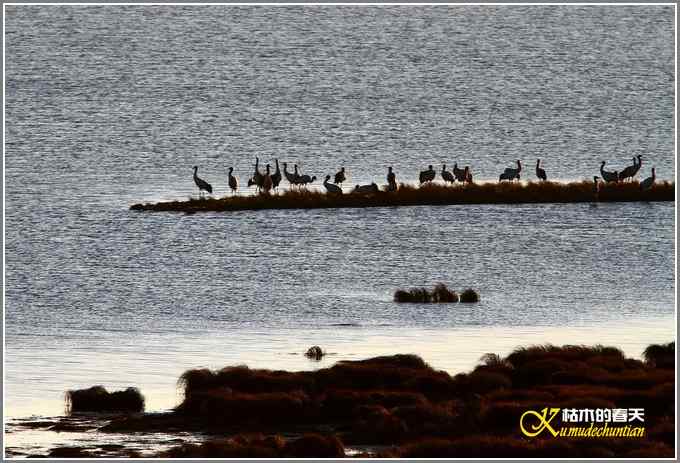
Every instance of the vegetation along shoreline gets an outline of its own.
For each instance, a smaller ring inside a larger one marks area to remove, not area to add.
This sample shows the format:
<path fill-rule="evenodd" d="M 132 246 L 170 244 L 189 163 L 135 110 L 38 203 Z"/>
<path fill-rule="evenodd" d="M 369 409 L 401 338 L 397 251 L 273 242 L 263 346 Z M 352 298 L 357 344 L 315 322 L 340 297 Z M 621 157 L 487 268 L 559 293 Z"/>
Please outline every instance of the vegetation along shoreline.
<path fill-rule="evenodd" d="M 263 193 L 245 196 L 229 196 L 221 198 L 204 198 L 154 203 L 134 204 L 129 209 L 137 211 L 184 212 L 211 212 L 276 209 L 355 208 L 433 205 L 505 204 L 623 202 L 656 201 L 675 201 L 675 182 L 658 182 L 647 189 L 641 189 L 638 182 L 603 183 L 595 181 L 567 182 L 527 182 L 478 183 L 447 185 L 427 183 L 419 187 L 403 184 L 395 191 L 376 190 L 345 194 L 336 194 L 302 189 L 293 189 L 278 193 Z"/>
<path fill-rule="evenodd" d="M 98 430 L 103 437 L 108 433 L 168 433 L 197 432 L 207 437 L 201 443 L 182 443 L 157 453 L 157 457 L 205 458 L 210 457 L 342 457 L 348 455 L 378 457 L 673 457 L 674 451 L 675 342 L 647 346 L 642 360 L 628 358 L 616 347 L 573 345 L 540 345 L 518 348 L 505 357 L 486 353 L 472 371 L 453 375 L 433 368 L 416 355 L 393 355 L 354 361 L 341 361 L 329 367 L 310 371 L 278 371 L 231 365 L 218 370 L 196 369 L 186 371 L 177 382 L 184 395 L 180 404 L 168 413 L 143 413 L 144 396 L 134 388 L 111 393 L 99 386 L 85 390 L 68 392 L 69 411 L 120 411 Z M 97 446 L 52 449 L 50 456 L 98 457 Z M 138 456 L 127 449 L 121 448 L 121 455 Z"/>

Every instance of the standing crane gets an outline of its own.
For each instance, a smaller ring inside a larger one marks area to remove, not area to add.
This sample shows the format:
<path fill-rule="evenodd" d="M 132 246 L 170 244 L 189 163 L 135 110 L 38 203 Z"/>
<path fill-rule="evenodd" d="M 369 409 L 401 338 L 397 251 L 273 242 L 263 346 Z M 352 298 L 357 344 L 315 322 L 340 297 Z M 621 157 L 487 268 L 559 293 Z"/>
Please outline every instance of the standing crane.
<path fill-rule="evenodd" d="M 335 184 L 329 183 L 331 176 L 327 175 L 323 184 L 329 194 L 342 194 L 342 188 Z"/>
<path fill-rule="evenodd" d="M 198 165 L 193 167 L 194 171 L 193 178 L 195 183 L 199 189 L 199 195 L 200 195 L 202 191 L 206 191 L 211 194 L 212 194 L 212 187 L 209 183 L 202 179 L 197 176 Z"/>
<path fill-rule="evenodd" d="M 547 178 L 546 173 L 544 169 L 540 167 L 540 164 L 541 160 L 539 159 L 537 160 L 536 169 L 536 176 L 541 180 L 546 182 Z"/>
<path fill-rule="evenodd" d="M 269 194 L 271 190 L 273 187 L 273 182 L 272 177 L 270 171 L 270 165 L 266 163 L 266 173 L 264 177 L 262 185 L 261 190 L 264 194 Z"/>
<path fill-rule="evenodd" d="M 432 165 L 428 165 L 428 170 L 420 172 L 419 177 L 420 184 L 433 181 L 436 175 L 436 173 L 434 170 Z"/>
<path fill-rule="evenodd" d="M 392 166 L 389 166 L 388 169 L 387 179 L 388 185 L 388 191 L 397 191 L 396 175 L 394 174 Z"/>
<path fill-rule="evenodd" d="M 618 172 L 616 171 L 611 172 L 603 170 L 606 163 L 605 161 L 602 161 L 600 169 L 601 176 L 604 181 L 609 183 L 610 182 L 618 182 L 619 178 Z"/>
<path fill-rule="evenodd" d="M 233 167 L 230 167 L 229 170 L 228 183 L 233 195 L 237 191 L 238 185 L 238 181 L 236 177 L 232 174 L 233 172 Z"/>
<path fill-rule="evenodd" d="M 278 159 L 275 159 L 276 169 L 275 173 L 271 175 L 272 184 L 274 189 L 277 189 L 282 179 L 282 175 L 280 169 Z"/>
<path fill-rule="evenodd" d="M 441 175 L 444 181 L 450 183 L 454 183 L 455 181 L 454 177 L 452 173 L 446 170 L 446 165 L 444 164 L 442 168 Z"/>
<path fill-rule="evenodd" d="M 334 183 L 337 184 L 341 184 L 346 180 L 345 171 L 345 167 L 341 167 L 340 171 L 337 172 L 334 177 Z"/>
<path fill-rule="evenodd" d="M 647 190 L 651 188 L 655 181 L 656 176 L 655 175 L 655 169 L 653 166 L 651 170 L 652 174 L 651 177 L 649 177 L 644 180 L 640 183 L 640 189 L 643 190 Z"/>

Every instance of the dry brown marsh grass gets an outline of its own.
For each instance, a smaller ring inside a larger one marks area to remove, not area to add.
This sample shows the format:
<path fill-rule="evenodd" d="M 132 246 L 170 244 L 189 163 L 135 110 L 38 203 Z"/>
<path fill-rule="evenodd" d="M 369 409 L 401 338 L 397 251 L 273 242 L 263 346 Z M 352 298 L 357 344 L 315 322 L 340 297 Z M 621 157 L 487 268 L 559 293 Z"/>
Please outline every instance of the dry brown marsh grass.
<path fill-rule="evenodd" d="M 393 355 L 358 361 L 344 361 L 316 371 L 289 372 L 252 369 L 243 366 L 229 367 L 217 371 L 191 370 L 182 375 L 180 384 L 186 394 L 183 403 L 166 419 L 170 430 L 187 428 L 220 434 L 251 431 L 283 435 L 298 435 L 311 431 L 331 435 L 310 438 L 309 445 L 275 436 L 175 448 L 164 456 L 305 456 L 314 457 L 329 456 L 346 444 L 389 445 L 394 448 L 377 456 L 424 457 L 524 457 L 567 456 L 582 457 L 673 456 L 675 369 L 625 358 L 621 350 L 612 347 L 572 345 L 538 345 L 517 349 L 505 357 L 487 353 L 474 371 L 453 376 L 433 368 L 416 355 Z M 546 406 L 565 408 L 645 408 L 645 425 L 650 431 L 644 439 L 523 439 L 518 428 L 519 418 L 526 410 L 540 410 Z M 137 432 L 144 429 L 143 419 L 127 418 L 127 429 Z M 120 420 L 107 428 L 119 432 L 126 431 L 126 420 Z M 149 418 L 149 429 L 159 430 L 159 416 Z M 668 345 L 662 345 L 663 357 L 669 352 Z M 657 347 L 650 347 L 647 352 L 657 352 Z"/>
<path fill-rule="evenodd" d="M 420 187 L 402 184 L 396 192 L 381 191 L 367 194 L 330 194 L 302 189 L 285 191 L 281 193 L 218 198 L 192 199 L 185 201 L 177 201 L 131 205 L 130 209 L 144 211 L 168 211 L 185 212 L 275 209 L 350 208 L 428 205 L 480 204 L 562 203 L 596 202 L 667 201 L 673 201 L 675 197 L 675 182 L 657 182 L 648 190 L 641 190 L 638 182 L 600 184 L 598 193 L 592 181 L 567 183 L 551 182 L 512 182 L 444 185 L 440 184 L 426 184 Z"/>
<path fill-rule="evenodd" d="M 70 390 L 66 392 L 66 404 L 68 412 L 140 412 L 144 410 L 145 399 L 138 389 L 132 387 L 119 391 L 109 392 L 102 386 L 94 386 L 87 389 L 75 390 Z"/>

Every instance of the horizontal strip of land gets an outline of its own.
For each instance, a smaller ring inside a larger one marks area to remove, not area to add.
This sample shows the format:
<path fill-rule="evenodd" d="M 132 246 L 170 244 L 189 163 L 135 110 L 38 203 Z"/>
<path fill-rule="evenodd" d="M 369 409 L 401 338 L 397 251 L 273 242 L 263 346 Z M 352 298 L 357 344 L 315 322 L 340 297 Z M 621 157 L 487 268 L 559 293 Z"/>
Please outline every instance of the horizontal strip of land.
<path fill-rule="evenodd" d="M 554 182 L 512 182 L 446 185 L 438 184 L 426 184 L 420 187 L 402 184 L 397 191 L 379 191 L 368 193 L 331 194 L 303 189 L 289 190 L 281 193 L 263 194 L 247 196 L 229 196 L 221 198 L 199 198 L 182 201 L 137 204 L 131 205 L 130 210 L 188 212 L 278 209 L 352 208 L 432 205 L 487 204 L 558 203 L 609 202 L 660 201 L 675 201 L 675 182 L 656 182 L 651 188 L 642 190 L 638 182 L 601 183 L 596 184 L 591 181 L 566 183 Z"/>

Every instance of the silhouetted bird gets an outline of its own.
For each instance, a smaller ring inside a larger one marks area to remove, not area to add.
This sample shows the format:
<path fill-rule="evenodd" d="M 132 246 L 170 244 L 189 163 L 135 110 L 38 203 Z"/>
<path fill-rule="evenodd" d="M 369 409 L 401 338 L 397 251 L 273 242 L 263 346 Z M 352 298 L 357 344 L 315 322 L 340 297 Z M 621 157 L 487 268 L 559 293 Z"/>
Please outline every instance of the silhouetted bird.
<path fill-rule="evenodd" d="M 473 176 L 469 166 L 465 166 L 463 177 L 465 182 L 468 183 L 473 183 Z"/>
<path fill-rule="evenodd" d="M 602 161 L 600 169 L 601 176 L 604 181 L 607 182 L 618 182 L 619 179 L 618 172 L 614 171 L 613 172 L 609 172 L 604 170 L 604 167 L 606 163 L 605 161 Z"/>
<path fill-rule="evenodd" d="M 259 171 L 259 159 L 260 158 L 256 157 L 255 170 L 253 176 L 253 177 L 248 180 L 248 185 L 249 187 L 253 185 L 257 186 L 258 191 L 262 187 L 264 179 L 264 175 Z"/>
<path fill-rule="evenodd" d="M 335 174 L 334 179 L 334 183 L 337 184 L 342 184 L 346 179 L 345 172 L 345 168 L 343 167 Z"/>
<path fill-rule="evenodd" d="M 375 193 L 379 191 L 379 190 L 378 186 L 374 183 L 369 184 L 371 185 L 356 185 L 354 191 L 353 189 L 353 193 L 362 194 Z"/>
<path fill-rule="evenodd" d="M 540 159 L 537 160 L 536 169 L 536 175 L 540 180 L 545 181 L 547 180 L 547 176 L 546 175 L 545 170 L 540 167 Z"/>
<path fill-rule="evenodd" d="M 454 183 L 455 181 L 454 177 L 452 173 L 446 170 L 446 165 L 444 164 L 442 168 L 441 175 L 443 179 L 445 182 Z"/>
<path fill-rule="evenodd" d="M 323 184 L 329 194 L 342 194 L 342 188 L 334 184 L 328 182 L 332 176 L 328 175 L 327 175 Z"/>
<path fill-rule="evenodd" d="M 265 194 L 269 194 L 271 190 L 273 187 L 273 183 L 270 171 L 270 166 L 268 163 L 266 166 L 266 173 L 264 176 L 263 184 L 262 186 L 262 190 Z"/>
<path fill-rule="evenodd" d="M 460 169 L 457 167 L 457 163 L 454 163 L 453 169 L 453 173 L 456 180 L 460 182 L 464 182 L 465 180 L 465 176 L 464 169 Z"/>
<path fill-rule="evenodd" d="M 271 175 L 272 184 L 274 189 L 278 188 L 279 185 L 282 179 L 282 175 L 280 170 L 279 165 L 278 159 L 275 159 L 276 169 L 275 173 Z"/>
<path fill-rule="evenodd" d="M 194 171 L 193 178 L 195 183 L 199 189 L 199 194 L 204 190 L 211 194 L 212 194 L 212 186 L 208 183 L 202 179 L 197 176 L 197 171 L 198 167 L 194 165 Z"/>
<path fill-rule="evenodd" d="M 232 193 L 236 193 L 238 186 L 238 181 L 236 177 L 232 174 L 233 170 L 233 167 L 229 167 L 229 176 L 228 183 Z"/>
<path fill-rule="evenodd" d="M 656 168 L 652 167 L 651 172 L 652 172 L 652 176 L 647 178 L 640 183 L 640 189 L 642 190 L 646 190 L 651 188 L 655 181 L 656 176 L 655 175 L 655 169 Z"/>
<path fill-rule="evenodd" d="M 428 170 L 420 172 L 419 177 L 420 184 L 433 181 L 436 175 L 436 173 L 434 170 L 432 165 L 428 165 Z"/>
<path fill-rule="evenodd" d="M 294 183 L 298 185 L 302 184 L 301 177 L 302 179 L 302 177 L 299 172 L 297 163 L 294 166 Z"/>
<path fill-rule="evenodd" d="M 303 175 L 299 176 L 298 183 L 302 185 L 307 185 L 308 183 L 312 183 L 316 180 L 316 176 L 309 177 L 311 176 L 304 174 L 306 175 Z"/>
<path fill-rule="evenodd" d="M 517 168 L 506 168 L 504 172 L 504 176 L 508 177 L 503 179 L 513 180 L 515 179 L 520 180 L 521 164 L 520 160 L 517 160 Z"/>
<path fill-rule="evenodd" d="M 514 178 L 511 173 L 507 173 L 505 172 L 499 175 L 499 182 L 503 181 L 504 180 L 511 180 Z M 519 179 L 519 176 L 518 177 Z"/>
<path fill-rule="evenodd" d="M 593 184 L 594 182 L 593 189 L 595 195 L 595 199 L 598 200 L 599 198 L 600 186 L 599 182 L 599 178 L 598 176 L 594 176 L 593 179 Z"/>
<path fill-rule="evenodd" d="M 295 174 L 288 172 L 287 167 L 287 163 L 285 162 L 283 163 L 284 169 L 284 175 L 291 186 L 296 184 L 296 178 Z"/>
<path fill-rule="evenodd" d="M 633 165 L 625 167 L 618 175 L 618 179 L 621 181 L 625 181 L 625 179 L 629 178 L 632 180 L 639 170 L 641 166 L 641 160 L 642 156 L 638 155 L 637 157 L 632 157 Z"/>
<path fill-rule="evenodd" d="M 393 171 L 393 169 L 390 165 L 388 168 L 387 180 L 388 184 L 388 191 L 396 191 L 397 189 L 396 176 Z"/>

